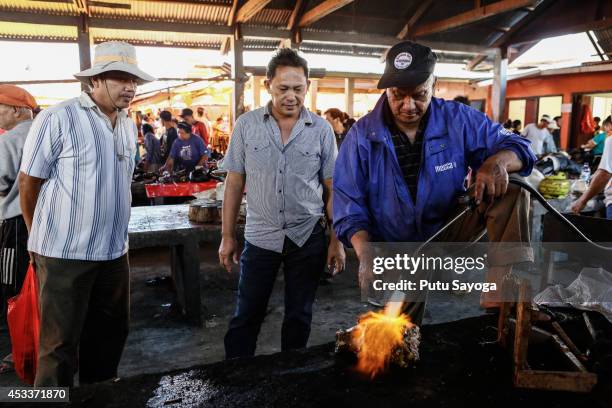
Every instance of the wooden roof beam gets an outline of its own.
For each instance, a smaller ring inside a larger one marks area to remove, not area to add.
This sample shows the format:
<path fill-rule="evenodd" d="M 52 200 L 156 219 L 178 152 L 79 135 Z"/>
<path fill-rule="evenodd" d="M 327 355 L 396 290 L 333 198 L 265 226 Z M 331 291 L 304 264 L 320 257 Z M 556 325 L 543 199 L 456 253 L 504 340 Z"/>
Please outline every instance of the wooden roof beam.
<path fill-rule="evenodd" d="M 83 14 L 88 16 L 91 17 L 91 13 L 89 7 L 88 0 L 73 0 L 73 3 L 77 9 L 78 9 L 80 14 Z"/>
<path fill-rule="evenodd" d="M 231 27 L 235 25 L 236 21 L 236 16 L 238 8 L 239 0 L 233 0 L 232 6 L 230 10 L 230 13 L 228 19 L 227 25 Z"/>
<path fill-rule="evenodd" d="M 272 0 L 248 0 L 238 11 L 236 15 L 236 23 L 242 23 L 246 22 L 256 15 L 260 11 L 266 7 Z"/>
<path fill-rule="evenodd" d="M 449 30 L 486 19 L 503 13 L 521 8 L 532 6 L 537 0 L 502 0 L 494 3 L 479 7 L 452 17 L 422 25 L 415 29 L 413 33 L 413 37 L 419 37 Z"/>
<path fill-rule="evenodd" d="M 297 0 L 290 16 L 287 26 L 287 30 L 293 31 L 297 26 L 299 19 L 303 13 L 302 6 L 306 3 L 302 0 Z"/>
<path fill-rule="evenodd" d="M 307 11 L 301 18 L 298 24 L 298 27 L 302 28 L 310 25 L 339 9 L 353 2 L 355 0 L 326 0 L 313 8 Z"/>
<path fill-rule="evenodd" d="M 538 43 L 540 41 L 534 41 L 532 42 L 524 43 L 517 46 L 508 47 L 508 64 L 511 64 L 518 58 Z"/>
<path fill-rule="evenodd" d="M 475 56 L 466 66 L 466 69 L 470 71 L 472 70 L 481 63 L 486 60 L 487 56 L 482 54 Z"/>
<path fill-rule="evenodd" d="M 223 40 L 220 47 L 220 51 L 221 55 L 226 55 L 229 53 L 231 46 L 231 38 L 228 36 L 223 39 Z"/>
<path fill-rule="evenodd" d="M 491 43 L 491 47 L 502 47 L 506 45 L 512 36 L 522 28 L 530 21 L 539 15 L 545 12 L 548 7 L 553 4 L 553 0 L 539 0 L 533 3 L 534 9 L 532 12 L 525 11 L 523 16 L 518 18 L 510 28 L 510 29 L 496 39 Z M 478 55 L 466 65 L 467 70 L 472 70 L 486 59 L 486 55 Z"/>
<path fill-rule="evenodd" d="M 300 28 L 298 26 L 299 19 L 300 19 L 304 12 L 305 7 L 307 4 L 308 0 L 297 0 L 291 14 L 287 24 L 286 28 L 290 33 L 290 38 L 281 39 L 279 44 L 279 48 L 289 47 L 293 44 L 300 45 L 302 37 Z"/>
<path fill-rule="evenodd" d="M 417 9 L 407 22 L 401 31 L 397 35 L 396 37 L 401 40 L 408 38 L 413 28 L 418 22 L 426 11 L 429 9 L 433 2 L 433 0 L 425 0 Z"/>

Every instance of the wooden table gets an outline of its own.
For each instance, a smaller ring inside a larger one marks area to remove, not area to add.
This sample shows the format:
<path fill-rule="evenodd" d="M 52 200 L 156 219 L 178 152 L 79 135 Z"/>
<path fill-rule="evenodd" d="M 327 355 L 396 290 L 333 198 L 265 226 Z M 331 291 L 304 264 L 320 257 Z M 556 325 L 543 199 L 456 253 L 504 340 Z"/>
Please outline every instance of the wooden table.
<path fill-rule="evenodd" d="M 199 268 L 200 263 L 199 254 L 199 242 L 215 243 L 219 241 L 221 232 L 221 225 L 209 224 L 196 224 L 189 221 L 188 216 L 188 205 L 183 204 L 179 205 L 172 205 L 137 207 L 133 207 L 129 227 L 129 249 L 137 249 L 159 247 L 169 247 L 171 251 L 171 266 L 172 276 L 176 290 L 178 303 L 184 316 L 193 324 L 202 325 Z"/>

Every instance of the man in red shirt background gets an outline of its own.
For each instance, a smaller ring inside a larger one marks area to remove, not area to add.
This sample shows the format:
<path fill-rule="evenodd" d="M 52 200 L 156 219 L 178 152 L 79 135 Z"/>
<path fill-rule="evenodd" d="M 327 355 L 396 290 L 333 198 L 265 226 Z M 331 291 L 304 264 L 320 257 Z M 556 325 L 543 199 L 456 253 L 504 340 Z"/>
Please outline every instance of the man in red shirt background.
<path fill-rule="evenodd" d="M 186 108 L 182 110 L 180 117 L 186 122 L 192 126 L 192 133 L 200 136 L 203 140 L 206 147 L 208 147 L 209 143 L 209 135 L 206 127 L 204 123 L 199 121 L 194 118 L 193 113 L 193 109 Z"/>

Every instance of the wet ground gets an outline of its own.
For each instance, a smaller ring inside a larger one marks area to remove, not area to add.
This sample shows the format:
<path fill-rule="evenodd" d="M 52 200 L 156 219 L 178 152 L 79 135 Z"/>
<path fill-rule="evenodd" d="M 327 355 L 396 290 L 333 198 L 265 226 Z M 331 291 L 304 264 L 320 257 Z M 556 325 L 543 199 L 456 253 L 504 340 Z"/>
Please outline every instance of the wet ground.
<path fill-rule="evenodd" d="M 230 276 L 218 266 L 217 248 L 211 245 L 201 248 L 201 281 L 204 324 L 200 327 L 189 326 L 172 308 L 173 294 L 170 280 L 165 279 L 154 285 L 147 284 L 147 280 L 169 276 L 169 252 L 161 249 L 135 250 L 130 253 L 131 269 L 131 329 L 119 369 L 119 375 L 125 378 L 150 373 L 160 373 L 219 361 L 224 358 L 223 337 L 234 309 L 237 269 Z M 336 330 L 354 325 L 357 316 L 370 308 L 360 302 L 356 276 L 356 261 L 350 252 L 346 271 L 318 289 L 309 346 L 320 345 L 332 341 Z M 260 334 L 257 354 L 268 354 L 280 351 L 280 330 L 283 313 L 283 290 L 282 273 L 279 277 L 269 304 L 267 317 Z M 460 296 L 449 296 L 430 300 L 424 322 L 441 322 L 481 314 L 477 298 L 467 299 Z M 0 355 L 4 356 L 10 352 L 10 345 L 5 325 L 0 326 Z M 0 374 L 0 386 L 19 385 L 19 381 L 14 374 Z"/>
<path fill-rule="evenodd" d="M 335 356 L 332 342 L 302 350 L 221 362 L 163 374 L 137 376 L 111 384 L 101 384 L 76 389 L 72 395 L 75 406 L 84 407 L 215 407 L 335 407 L 478 407 L 483 406 L 510 407 L 527 406 L 608 408 L 612 392 L 610 379 L 602 377 L 594 391 L 588 395 L 565 393 L 519 390 L 512 387 L 509 355 L 492 342 L 496 337 L 495 319 L 490 316 L 482 316 L 449 323 L 424 326 L 422 330 L 421 359 L 415 366 L 407 369 L 393 369 L 383 377 L 370 380 L 359 375 L 353 370 L 354 362 L 351 358 Z"/>
<path fill-rule="evenodd" d="M 350 369 L 351 363 L 334 357 L 331 353 L 335 330 L 355 325 L 357 316 L 372 308 L 360 302 L 356 276 L 357 265 L 353 255 L 348 253 L 347 271 L 318 289 L 308 350 L 300 352 L 275 354 L 280 352 L 280 330 L 283 313 L 283 281 L 280 273 L 268 309 L 268 315 L 262 328 L 255 359 L 224 362 L 223 337 L 234 307 L 237 269 L 230 276 L 217 265 L 216 245 L 201 248 L 201 278 L 203 325 L 197 328 L 188 324 L 172 309 L 173 295 L 169 274 L 169 253 L 163 249 L 131 251 L 131 330 L 119 369 L 120 382 L 77 388 L 72 395 L 77 406 L 98 407 L 167 407 L 249 407 L 388 406 L 392 404 L 402 406 L 459 406 L 491 404 L 508 406 L 532 399 L 549 407 L 583 406 L 582 401 L 594 407 L 602 406 L 597 393 L 587 397 L 549 398 L 551 394 L 517 392 L 510 385 L 509 368 L 497 347 L 485 344 L 494 338 L 493 322 L 479 319 L 438 326 L 431 325 L 484 315 L 478 307 L 478 297 L 454 294 L 431 293 L 424 321 L 422 361 L 417 368 L 370 383 L 355 377 Z M 0 334 L 0 354 L 5 355 L 10 349 L 6 328 L 2 326 Z M 1 374 L 0 386 L 21 385 L 15 374 Z"/>

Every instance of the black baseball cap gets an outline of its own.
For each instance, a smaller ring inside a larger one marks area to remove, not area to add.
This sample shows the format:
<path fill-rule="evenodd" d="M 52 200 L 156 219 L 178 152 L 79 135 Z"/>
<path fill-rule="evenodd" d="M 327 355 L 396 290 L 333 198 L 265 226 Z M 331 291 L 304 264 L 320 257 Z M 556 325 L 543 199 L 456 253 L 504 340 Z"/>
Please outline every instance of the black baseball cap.
<path fill-rule="evenodd" d="M 387 53 L 385 70 L 377 85 L 378 90 L 393 87 L 405 88 L 417 86 L 426 81 L 433 72 L 437 59 L 436 55 L 430 48 L 420 44 L 409 41 L 404 41 L 394 45 Z"/>
<path fill-rule="evenodd" d="M 193 116 L 193 110 L 189 108 L 184 108 L 186 109 L 182 109 L 182 111 L 180 115 L 178 116 L 182 117 L 189 116 Z"/>
<path fill-rule="evenodd" d="M 192 126 L 185 122 L 179 122 L 177 125 L 178 128 L 183 130 L 186 132 L 191 133 L 192 129 Z"/>

